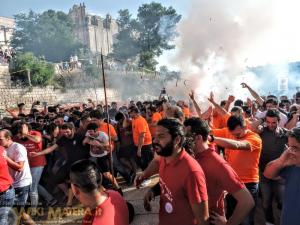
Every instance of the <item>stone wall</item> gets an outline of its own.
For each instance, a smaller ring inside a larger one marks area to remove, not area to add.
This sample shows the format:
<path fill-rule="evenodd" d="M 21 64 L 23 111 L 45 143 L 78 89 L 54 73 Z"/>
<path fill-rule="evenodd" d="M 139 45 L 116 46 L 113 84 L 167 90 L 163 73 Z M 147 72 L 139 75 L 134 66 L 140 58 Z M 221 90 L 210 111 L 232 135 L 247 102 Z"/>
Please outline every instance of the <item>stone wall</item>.
<path fill-rule="evenodd" d="M 37 100 L 41 102 L 46 102 L 50 105 L 61 103 L 76 103 L 87 102 L 87 99 L 90 98 L 98 102 L 104 102 L 104 92 L 102 88 L 96 89 L 96 90 L 91 88 L 87 89 L 83 89 L 69 90 L 62 92 L 59 90 L 49 86 L 44 88 L 35 88 L 37 87 L 30 88 L 8 88 L 0 87 L 0 111 L 4 110 L 6 106 L 9 107 L 16 107 L 17 103 L 24 102 L 28 108 L 33 102 Z M 118 101 L 119 97 L 114 90 L 108 89 L 107 92 L 108 101 Z"/>

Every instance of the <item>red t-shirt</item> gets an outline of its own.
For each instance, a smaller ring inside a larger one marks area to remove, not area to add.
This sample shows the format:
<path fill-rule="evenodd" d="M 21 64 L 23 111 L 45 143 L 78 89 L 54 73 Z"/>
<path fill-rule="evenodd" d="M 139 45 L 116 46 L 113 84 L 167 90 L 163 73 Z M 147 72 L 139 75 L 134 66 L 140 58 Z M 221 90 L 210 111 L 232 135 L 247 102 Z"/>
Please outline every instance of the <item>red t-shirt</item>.
<path fill-rule="evenodd" d="M 0 147 L 0 192 L 4 192 L 4 191 L 8 190 L 8 189 L 13 182 L 13 180 L 9 173 L 7 162 L 3 155 L 4 154 L 6 150 L 1 146 Z"/>
<path fill-rule="evenodd" d="M 31 151 L 32 152 L 38 152 L 42 151 L 42 141 L 41 141 L 38 143 L 36 143 L 28 139 L 25 141 L 21 139 L 17 136 L 16 135 L 13 139 L 14 141 L 23 145 L 26 149 L 29 154 Z M 30 167 L 36 167 L 45 166 L 46 164 L 46 160 L 44 155 L 35 157 L 30 157 L 28 153 L 29 163 Z M 36 131 L 30 131 L 29 134 L 32 135 L 42 137 L 40 132 Z"/>
<path fill-rule="evenodd" d="M 94 211 L 93 209 L 90 213 L 86 213 L 83 220 L 82 225 L 128 225 L 129 223 L 129 218 L 128 209 L 126 203 L 122 197 L 118 192 L 110 190 L 107 191 L 108 197 L 101 205 L 99 205 Z"/>
<path fill-rule="evenodd" d="M 195 155 L 195 158 L 201 166 L 205 175 L 208 195 L 209 207 L 210 211 L 214 211 L 221 215 L 225 216 L 224 209 L 224 200 L 225 190 L 229 193 L 234 193 L 245 187 L 244 186 L 243 183 L 235 172 L 229 164 L 222 158 L 216 153 L 214 149 L 211 148 Z"/>
<path fill-rule="evenodd" d="M 161 191 L 160 200 L 159 225 L 169 225 L 173 224 L 192 225 L 196 223 L 191 206 L 193 204 L 202 202 L 208 200 L 207 191 L 205 181 L 205 177 L 200 165 L 196 160 L 189 155 L 186 151 L 182 151 L 177 159 L 168 164 L 162 156 L 159 163 L 159 174 Z"/>

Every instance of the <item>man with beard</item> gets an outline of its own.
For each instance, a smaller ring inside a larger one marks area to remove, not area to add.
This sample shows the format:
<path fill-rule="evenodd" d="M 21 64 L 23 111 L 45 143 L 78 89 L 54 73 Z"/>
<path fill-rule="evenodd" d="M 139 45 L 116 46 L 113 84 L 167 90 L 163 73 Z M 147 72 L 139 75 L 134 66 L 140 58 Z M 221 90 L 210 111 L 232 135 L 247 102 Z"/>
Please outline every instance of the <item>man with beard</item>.
<path fill-rule="evenodd" d="M 30 155 L 32 157 L 49 154 L 60 147 L 63 149 L 66 157 L 66 162 L 62 168 L 60 168 L 59 173 L 55 175 L 56 183 L 62 183 L 68 180 L 70 168 L 71 164 L 75 162 L 82 159 L 89 159 L 89 152 L 86 146 L 83 146 L 83 142 L 84 136 L 79 135 L 75 133 L 75 128 L 73 123 L 66 123 L 62 125 L 61 130 L 62 136 L 57 140 L 55 144 L 47 148 L 40 152 L 31 152 Z M 69 191 L 67 206 L 71 206 L 72 204 L 73 194 L 70 188 Z"/>
<path fill-rule="evenodd" d="M 273 215 L 272 204 L 274 197 L 277 204 L 277 209 L 281 212 L 282 204 L 282 200 L 284 189 L 284 181 L 279 179 L 280 180 L 275 180 L 267 179 L 263 174 L 264 169 L 269 162 L 276 159 L 280 157 L 283 152 L 288 141 L 287 134 L 287 130 L 283 128 L 279 127 L 280 118 L 279 111 L 275 109 L 269 109 L 264 120 L 261 119 L 255 122 L 255 130 L 260 136 L 262 140 L 262 150 L 259 164 L 260 180 L 260 189 L 262 197 L 262 204 L 267 222 L 274 223 L 274 219 L 279 219 L 279 213 L 273 219 Z M 265 122 L 264 126 L 260 125 Z"/>
<path fill-rule="evenodd" d="M 186 135 L 192 141 L 193 151 L 195 158 L 201 166 L 205 175 L 208 193 L 209 206 L 211 223 L 218 225 L 224 224 L 229 225 L 237 225 L 241 223 L 254 206 L 253 198 L 247 189 L 240 180 L 238 176 L 228 163 L 216 153 L 213 147 L 208 142 L 210 128 L 206 121 L 195 117 L 187 119 L 184 123 Z M 229 193 L 236 199 L 237 205 L 231 217 L 226 221 L 224 210 L 224 200 L 225 192 Z"/>
<path fill-rule="evenodd" d="M 183 149 L 182 145 L 184 141 L 184 136 L 183 125 L 176 119 L 163 119 L 158 122 L 156 132 L 153 143 L 153 147 L 157 154 L 161 156 L 160 158 L 155 158 L 144 172 L 137 179 L 137 186 L 145 179 L 154 174 L 159 173 L 160 182 L 160 200 L 159 225 L 181 224 L 188 225 L 201 225 L 209 223 L 208 200 L 204 174 L 199 164 Z M 155 193 L 153 193 L 152 198 L 154 197 Z M 154 192 L 158 194 L 155 189 Z"/>

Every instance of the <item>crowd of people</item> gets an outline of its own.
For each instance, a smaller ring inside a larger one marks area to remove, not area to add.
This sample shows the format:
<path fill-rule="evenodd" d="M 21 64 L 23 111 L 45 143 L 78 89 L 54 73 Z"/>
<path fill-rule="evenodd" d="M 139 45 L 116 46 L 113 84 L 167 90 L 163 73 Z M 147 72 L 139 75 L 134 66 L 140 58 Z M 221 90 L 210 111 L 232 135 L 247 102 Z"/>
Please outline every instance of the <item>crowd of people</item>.
<path fill-rule="evenodd" d="M 298 207 L 300 200 L 299 190 L 300 160 L 300 91 L 291 100 L 286 96 L 261 96 L 248 85 L 242 82 L 242 88 L 248 88 L 250 95 L 246 102 L 230 95 L 218 104 L 212 92 L 208 98 L 209 108 L 204 112 L 197 102 L 192 91 L 189 95 L 193 108 L 183 101 L 169 102 L 167 98 L 159 98 L 153 101 L 137 102 L 132 101 L 121 106 L 114 102 L 109 105 L 96 104 L 90 98 L 87 103 L 72 105 L 49 105 L 36 101 L 27 112 L 25 103 L 20 103 L 17 110 L 6 109 L 9 116 L 3 118 L 0 122 L 0 224 L 6 225 L 9 211 L 12 207 L 23 208 L 51 207 L 60 204 L 70 207 L 74 205 L 74 196 L 86 207 L 92 209 L 85 215 L 82 224 L 128 224 L 132 219 L 132 206 L 122 198 L 122 189 L 115 177 L 122 176 L 128 186 L 135 184 L 137 188 L 149 185 L 149 179 L 157 173 L 160 181 L 150 188 L 144 198 L 144 209 L 151 211 L 151 202 L 155 196 L 160 196 L 159 225 L 177 224 L 184 225 L 202 224 L 229 225 L 247 224 L 251 225 L 255 223 L 255 209 L 260 195 L 266 222 L 271 224 L 294 225 L 299 224 Z M 22 216 L 23 222 L 31 221 L 23 210 Z M 59 192 L 63 197 L 57 198 Z"/>
<path fill-rule="evenodd" d="M 5 48 L 1 46 L 0 47 L 0 65 L 5 65 L 9 64 L 10 60 L 15 56 L 15 52 L 13 48 Z"/>

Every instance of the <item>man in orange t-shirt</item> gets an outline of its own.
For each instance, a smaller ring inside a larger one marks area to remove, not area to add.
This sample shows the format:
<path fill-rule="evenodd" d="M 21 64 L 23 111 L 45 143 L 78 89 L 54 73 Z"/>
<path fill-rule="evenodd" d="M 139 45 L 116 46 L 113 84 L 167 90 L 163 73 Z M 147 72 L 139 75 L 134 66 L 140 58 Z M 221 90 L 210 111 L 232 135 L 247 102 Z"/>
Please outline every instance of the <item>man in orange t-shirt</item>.
<path fill-rule="evenodd" d="M 256 202 L 258 195 L 259 169 L 258 165 L 262 146 L 262 142 L 259 135 L 247 129 L 246 124 L 244 118 L 240 115 L 233 115 L 228 118 L 227 124 L 227 128 L 219 129 L 214 129 L 213 133 L 216 137 L 212 137 L 211 141 L 215 142 L 217 145 L 225 148 L 225 157 L 228 162 L 238 175 L 252 195 Z M 227 199 L 227 216 L 231 216 L 230 215 L 235 207 L 234 199 L 229 195 Z M 252 210 L 249 215 L 247 219 L 246 224 L 254 224 L 254 210 Z"/>
<path fill-rule="evenodd" d="M 149 126 L 150 132 L 152 137 L 155 136 L 156 126 L 157 122 L 162 119 L 161 113 L 157 112 L 156 107 L 153 107 L 153 106 L 149 108 L 149 116 L 151 116 L 151 118 L 149 122 Z"/>
<path fill-rule="evenodd" d="M 139 114 L 139 109 L 135 106 L 131 106 L 128 111 L 129 115 L 132 119 L 132 129 L 134 145 L 135 145 L 137 153 L 137 160 L 142 170 L 146 169 L 148 165 L 152 160 L 153 159 L 152 142 L 152 138 L 147 121 Z"/>

